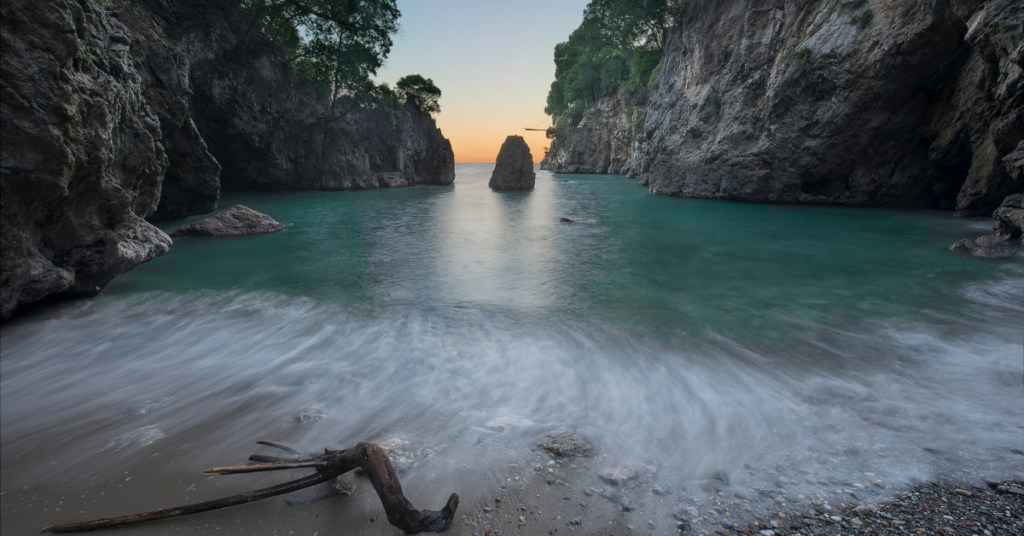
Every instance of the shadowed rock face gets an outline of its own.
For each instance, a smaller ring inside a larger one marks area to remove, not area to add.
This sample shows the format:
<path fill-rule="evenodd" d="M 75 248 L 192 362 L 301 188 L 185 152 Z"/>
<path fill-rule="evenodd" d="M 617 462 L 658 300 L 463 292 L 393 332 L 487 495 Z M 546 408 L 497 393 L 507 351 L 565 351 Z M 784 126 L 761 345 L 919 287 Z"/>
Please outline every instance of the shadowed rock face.
<path fill-rule="evenodd" d="M 161 180 L 168 165 L 159 118 L 144 97 L 145 86 L 129 52 L 130 32 L 124 25 L 107 17 L 98 5 L 88 0 L 5 0 L 0 8 L 0 43 L 2 47 L 2 106 L 0 110 L 0 228 L 0 317 L 8 318 L 15 309 L 49 295 L 92 296 L 116 276 L 169 250 L 171 239 L 143 219 L 157 208 Z"/>
<path fill-rule="evenodd" d="M 251 27 L 232 2 L 187 0 L 142 0 L 101 6 L 92 0 L 4 0 L 0 24 L 2 76 L 0 179 L 2 183 L 2 228 L 0 232 L 0 318 L 8 318 L 16 309 L 51 295 L 72 297 L 96 294 L 116 276 L 169 250 L 171 238 L 145 221 L 177 219 L 214 210 L 222 186 L 241 190 L 341 190 L 409 186 L 423 184 L 451 185 L 455 175 L 452 149 L 430 116 L 411 109 L 333 109 L 325 98 L 299 80 L 279 49 Z"/>
<path fill-rule="evenodd" d="M 996 224 L 994 228 L 998 236 L 1008 239 L 1020 237 L 1024 234 L 1024 194 L 1017 194 L 1006 197 L 1000 207 L 995 210 L 992 216 L 996 219 Z M 1021 243 L 1024 248 L 1024 238 Z"/>
<path fill-rule="evenodd" d="M 533 159 L 528 146 L 522 136 L 507 136 L 507 138 L 500 149 L 496 160 L 496 164 L 489 183 L 489 187 L 496 190 L 522 190 L 535 188 L 535 173 L 533 169 Z"/>
<path fill-rule="evenodd" d="M 657 194 L 763 201 L 956 209 L 959 215 L 987 215 L 1009 194 L 1024 191 L 1020 157 L 1009 158 L 1024 135 L 1024 93 L 1020 88 L 1024 58 L 1024 5 L 1014 0 L 915 2 L 868 1 L 857 8 L 826 0 L 724 0 L 692 3 L 668 39 L 664 63 L 642 120 L 634 108 L 606 103 L 599 105 L 583 127 L 562 132 L 543 165 L 556 171 L 601 172 L 615 169 L 621 139 L 631 124 L 637 129 L 628 174 Z M 866 24 L 851 23 L 851 18 L 870 9 L 874 17 Z"/>
<path fill-rule="evenodd" d="M 445 139 L 430 116 L 411 108 L 374 108 L 335 106 L 298 76 L 280 50 L 264 36 L 250 31 L 249 21 L 237 11 L 220 3 L 174 0 L 146 4 L 166 27 L 188 63 L 191 98 L 190 114 L 212 154 L 223 168 L 219 177 L 224 190 L 357 190 L 426 185 L 451 185 L 454 180 L 454 155 L 449 141 Z"/>
<path fill-rule="evenodd" d="M 178 229 L 170 235 L 174 237 L 185 236 L 238 236 L 273 233 L 283 230 L 285 226 L 267 215 L 260 213 L 242 205 L 235 205 L 214 216 Z"/>

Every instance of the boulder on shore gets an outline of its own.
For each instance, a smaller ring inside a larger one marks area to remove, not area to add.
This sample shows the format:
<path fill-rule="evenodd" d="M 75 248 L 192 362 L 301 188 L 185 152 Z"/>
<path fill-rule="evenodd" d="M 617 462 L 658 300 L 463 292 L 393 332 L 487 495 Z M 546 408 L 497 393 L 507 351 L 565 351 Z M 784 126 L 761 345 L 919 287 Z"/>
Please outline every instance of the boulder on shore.
<path fill-rule="evenodd" d="M 503 191 L 532 189 L 535 185 L 535 173 L 533 169 L 533 160 L 529 147 L 521 136 L 512 135 L 507 137 L 500 150 L 496 160 L 496 164 L 489 183 L 490 188 Z"/>
<path fill-rule="evenodd" d="M 236 205 L 216 215 L 180 228 L 172 233 L 171 237 L 188 236 L 238 236 L 273 233 L 283 230 L 285 226 L 272 218 L 242 205 Z"/>

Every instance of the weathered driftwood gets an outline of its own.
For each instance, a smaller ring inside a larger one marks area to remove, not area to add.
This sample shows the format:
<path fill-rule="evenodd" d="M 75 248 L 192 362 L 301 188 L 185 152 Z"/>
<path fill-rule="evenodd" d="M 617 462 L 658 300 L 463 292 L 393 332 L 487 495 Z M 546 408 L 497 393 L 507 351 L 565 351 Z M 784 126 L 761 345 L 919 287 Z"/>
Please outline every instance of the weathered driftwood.
<path fill-rule="evenodd" d="M 275 486 L 206 502 L 118 517 L 46 527 L 42 531 L 56 533 L 79 532 L 133 524 L 199 513 L 254 501 L 287 493 L 329 481 L 349 471 L 360 468 L 376 490 L 390 523 L 408 533 L 441 532 L 450 527 L 460 500 L 457 494 L 451 494 L 445 507 L 438 511 L 416 510 L 404 494 L 396 473 L 383 449 L 372 443 L 359 443 L 354 448 L 334 451 L 326 449 L 323 455 L 305 454 L 291 447 L 267 441 L 257 441 L 260 444 L 276 448 L 305 457 L 297 459 L 284 459 L 266 455 L 252 454 L 249 459 L 261 464 L 255 465 L 221 467 L 205 470 L 204 475 L 209 476 L 308 468 L 317 470 L 311 475 Z"/>

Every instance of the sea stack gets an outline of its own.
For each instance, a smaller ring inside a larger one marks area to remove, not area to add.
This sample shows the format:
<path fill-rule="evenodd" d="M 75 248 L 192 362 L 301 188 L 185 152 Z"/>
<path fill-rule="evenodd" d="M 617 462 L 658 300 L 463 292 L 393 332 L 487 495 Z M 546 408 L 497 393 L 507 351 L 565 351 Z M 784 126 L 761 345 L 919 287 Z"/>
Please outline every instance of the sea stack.
<path fill-rule="evenodd" d="M 533 161 L 531 153 L 523 137 L 513 135 L 507 137 L 501 148 L 497 157 L 496 164 L 489 183 L 491 189 L 504 191 L 511 190 L 524 190 L 534 188 L 536 175 L 533 169 Z"/>

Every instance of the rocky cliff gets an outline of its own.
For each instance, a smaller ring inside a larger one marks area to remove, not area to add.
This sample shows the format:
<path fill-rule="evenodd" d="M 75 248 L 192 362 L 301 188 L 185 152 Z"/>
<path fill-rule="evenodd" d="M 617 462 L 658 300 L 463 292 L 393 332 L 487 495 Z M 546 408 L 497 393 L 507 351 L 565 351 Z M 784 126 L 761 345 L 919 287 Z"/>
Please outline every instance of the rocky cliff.
<path fill-rule="evenodd" d="M 145 220 L 168 220 L 213 211 L 221 189 L 338 190 L 453 183 L 454 170 L 452 149 L 429 116 L 412 109 L 372 109 L 332 110 L 326 99 L 296 77 L 279 50 L 231 7 L 232 2 L 187 0 L 104 1 L 80 0 L 4 0 L 0 9 L 0 84 L 0 183 L 2 208 L 0 238 L 0 318 L 8 318 L 16 309 L 49 296 L 70 297 L 96 294 L 117 275 L 168 251 L 172 240 Z"/>
<path fill-rule="evenodd" d="M 629 174 L 656 193 L 765 202 L 795 202 L 955 209 L 959 215 L 988 215 L 1007 194 L 1024 191 L 1011 154 L 1024 139 L 1024 94 L 1020 80 L 1024 63 L 1024 5 L 1015 0 L 787 0 L 694 0 L 670 35 L 662 71 L 651 94 L 645 121 L 631 148 Z M 551 168 L 562 172 L 601 159 L 599 144 L 569 152 L 568 147 L 584 147 L 585 129 L 576 128 L 552 145 Z"/>
<path fill-rule="evenodd" d="M 564 130 L 551 144 L 550 148 L 540 167 L 560 173 L 611 174 L 626 174 L 630 168 L 632 149 L 635 136 L 634 125 L 641 126 L 646 113 L 644 108 L 629 105 L 619 96 L 602 100 L 575 126 Z"/>
<path fill-rule="evenodd" d="M 260 33 L 251 31 L 249 21 L 237 11 L 212 3 L 179 0 L 172 2 L 151 2 L 151 9 L 188 62 L 193 118 L 209 149 L 223 167 L 220 177 L 224 190 L 349 190 L 425 185 L 448 185 L 454 181 L 454 157 L 449 141 L 445 139 L 430 116 L 408 108 L 333 108 L 328 100 L 299 78 L 275 45 Z"/>
<path fill-rule="evenodd" d="M 169 250 L 171 239 L 143 219 L 156 209 L 168 162 L 160 120 L 147 99 L 144 77 L 137 69 L 130 48 L 132 33 L 122 24 L 110 18 L 94 2 L 67 0 L 5 0 L 0 9 L 0 41 L 3 49 L 0 112 L 0 172 L 2 227 L 0 234 L 0 316 L 6 318 L 19 307 L 50 295 L 78 296 L 95 294 L 116 275 Z"/>

